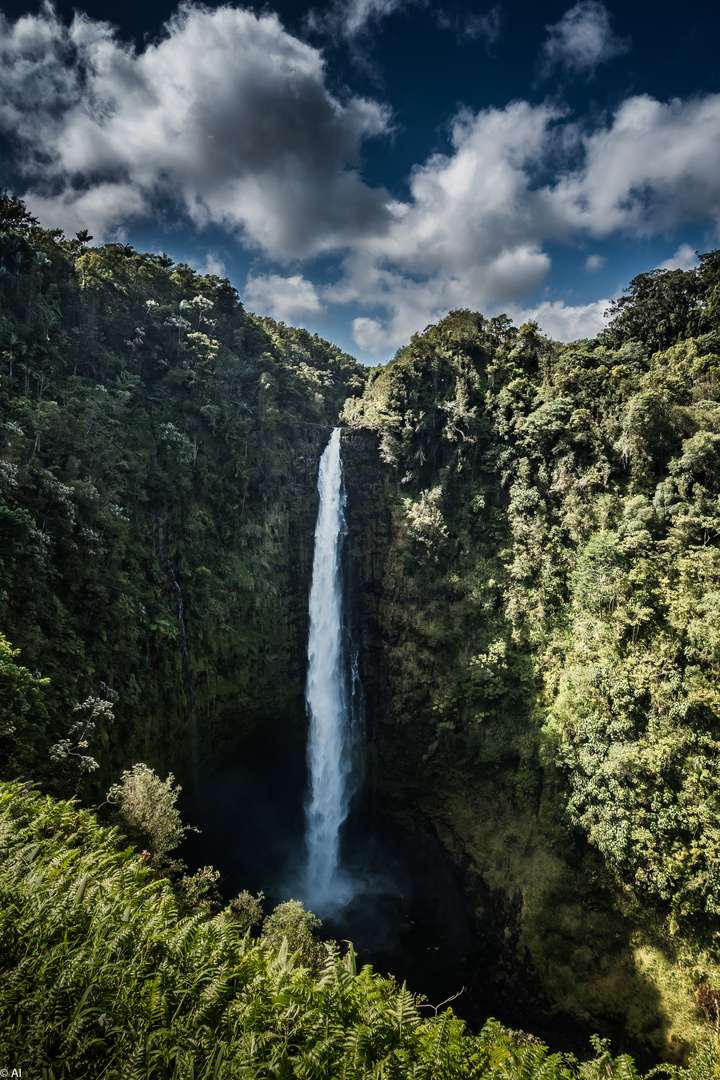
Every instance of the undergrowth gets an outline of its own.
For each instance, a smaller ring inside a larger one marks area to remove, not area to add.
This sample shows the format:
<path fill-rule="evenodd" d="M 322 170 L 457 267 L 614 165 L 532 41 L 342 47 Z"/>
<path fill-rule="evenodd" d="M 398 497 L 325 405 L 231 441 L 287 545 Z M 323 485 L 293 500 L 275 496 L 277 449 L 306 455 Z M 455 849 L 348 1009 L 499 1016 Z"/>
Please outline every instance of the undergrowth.
<path fill-rule="evenodd" d="M 24 1069 L 47 1080 L 76 1077 L 118 1080 L 173 1078 L 340 1080 L 454 1080 L 500 1080 L 507 1077 L 528 1080 L 638 1080 L 639 1074 L 628 1056 L 613 1059 L 606 1045 L 594 1039 L 595 1058 L 584 1063 L 549 1051 L 537 1039 L 489 1021 L 478 1035 L 470 1035 L 451 1009 L 431 1018 L 421 1018 L 411 991 L 365 966 L 357 973 L 352 948 L 345 956 L 331 943 L 320 975 L 315 975 L 290 953 L 286 938 L 279 946 L 242 932 L 229 909 L 211 918 L 204 914 L 181 916 L 172 890 L 132 848 L 123 847 L 118 830 L 101 825 L 94 814 L 11 783 L 0 785 L 0 961 L 3 971 L 3 993 L 0 999 L 0 1068 Z M 703 1080 L 714 1074 L 665 1066 L 648 1075 Z M 715 1068 L 710 1042 L 697 1069 Z"/>

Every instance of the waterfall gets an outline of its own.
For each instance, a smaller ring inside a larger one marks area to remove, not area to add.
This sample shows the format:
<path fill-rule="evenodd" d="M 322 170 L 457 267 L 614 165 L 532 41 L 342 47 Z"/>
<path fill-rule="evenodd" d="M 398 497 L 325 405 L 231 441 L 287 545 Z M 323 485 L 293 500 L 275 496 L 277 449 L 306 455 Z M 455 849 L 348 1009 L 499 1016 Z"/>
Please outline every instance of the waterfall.
<path fill-rule="evenodd" d="M 320 912 L 343 901 L 343 881 L 339 869 L 339 830 L 346 818 L 352 793 L 352 759 L 357 727 L 359 685 L 356 653 L 351 659 L 344 623 L 342 578 L 340 560 L 342 541 L 346 531 L 344 509 L 345 503 L 339 429 L 335 429 L 320 460 L 318 483 L 319 501 L 309 608 L 310 619 L 306 700 L 310 724 L 307 754 L 310 782 L 306 813 L 307 858 L 305 891 L 309 906 Z"/>

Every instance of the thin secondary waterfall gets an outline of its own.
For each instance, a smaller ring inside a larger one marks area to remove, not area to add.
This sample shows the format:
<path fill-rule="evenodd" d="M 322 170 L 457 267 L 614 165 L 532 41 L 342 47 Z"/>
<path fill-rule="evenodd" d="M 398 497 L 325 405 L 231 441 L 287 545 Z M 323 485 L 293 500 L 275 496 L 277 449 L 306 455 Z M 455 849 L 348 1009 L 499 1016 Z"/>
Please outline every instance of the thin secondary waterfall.
<path fill-rule="evenodd" d="M 193 674 L 190 660 L 185 613 L 184 600 L 180 584 L 166 549 L 165 525 L 159 516 L 157 520 L 158 532 L 158 561 L 160 566 L 168 575 L 171 581 L 176 595 L 178 619 L 180 626 L 181 660 L 182 664 L 183 686 L 187 704 L 190 733 L 190 745 L 192 776 L 193 783 L 197 785 L 199 764 L 198 743 L 197 716 Z"/>
<path fill-rule="evenodd" d="M 340 563 L 341 543 L 346 530 L 344 511 L 345 503 L 339 429 L 335 429 L 320 461 L 318 484 L 319 500 L 309 612 L 310 621 L 306 699 L 310 724 L 307 757 L 310 777 L 310 787 L 306 811 L 306 839 L 308 856 L 306 870 L 306 897 L 310 906 L 320 911 L 343 900 L 343 886 L 339 868 L 339 830 L 347 816 L 352 790 L 351 777 L 355 721 L 353 704 L 355 696 L 356 660 L 350 661 L 344 624 L 342 575 Z"/>
<path fill-rule="evenodd" d="M 168 560 L 169 573 L 175 589 L 181 634 L 183 684 L 186 698 L 190 728 L 190 739 L 191 759 L 193 783 L 197 785 L 198 763 L 198 742 L 197 717 L 193 673 L 189 653 L 183 594 L 172 565 Z"/>

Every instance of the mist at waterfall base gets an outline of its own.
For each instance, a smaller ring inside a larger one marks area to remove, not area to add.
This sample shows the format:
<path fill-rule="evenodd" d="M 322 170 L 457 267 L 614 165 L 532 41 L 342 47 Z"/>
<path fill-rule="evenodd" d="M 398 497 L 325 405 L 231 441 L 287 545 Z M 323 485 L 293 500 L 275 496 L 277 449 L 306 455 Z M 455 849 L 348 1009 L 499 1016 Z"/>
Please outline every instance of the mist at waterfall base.
<path fill-rule="evenodd" d="M 345 907 L 323 917 L 322 938 L 353 942 L 359 965 L 370 964 L 383 975 L 390 974 L 435 1006 L 465 988 L 450 1007 L 476 1031 L 490 1015 L 539 1036 L 553 1048 L 588 1057 L 588 1038 L 594 1031 L 612 1038 L 616 1052 L 630 1051 L 645 1068 L 658 1063 L 643 1056 L 642 1047 L 628 1045 L 621 1025 L 584 1024 L 559 1012 L 549 1016 L 529 974 L 518 981 L 500 965 L 494 929 L 477 921 L 454 868 L 439 841 L 419 829 L 402 826 L 367 790 L 357 792 L 340 835 L 340 863 L 358 890 Z M 278 738 L 277 729 L 261 732 L 243 751 L 242 760 L 202 771 L 196 791 L 183 790 L 181 808 L 184 820 L 203 829 L 200 834 L 189 834 L 182 855 L 193 868 L 209 863 L 221 872 L 221 890 L 227 901 L 243 890 L 265 893 L 264 912 L 287 899 L 299 899 L 307 858 L 305 842 L 305 803 L 307 780 L 305 731 L 296 724 L 287 724 Z"/>
<path fill-rule="evenodd" d="M 341 941 L 352 941 L 360 964 L 371 963 L 381 974 L 392 974 L 416 993 L 425 994 L 433 1004 L 441 1002 L 472 981 L 471 971 L 480 968 L 486 977 L 488 965 L 478 958 L 478 946 L 461 886 L 439 842 L 414 830 L 406 829 L 376 805 L 369 792 L 357 792 L 340 835 L 339 852 L 346 898 L 328 910 L 316 912 L 323 921 L 321 936 Z M 210 863 L 222 872 L 221 889 L 228 900 L 243 889 L 266 894 L 265 911 L 290 898 L 303 899 L 307 857 L 305 833 L 305 804 L 307 777 L 304 740 L 290 735 L 281 742 L 269 735 L 259 735 L 253 745 L 245 750 L 242 761 L 201 773 L 201 781 L 183 813 L 185 818 L 201 828 L 203 833 L 189 836 L 186 858 L 195 864 Z M 495 1007 L 484 997 L 467 991 L 452 1007 L 468 1019 L 482 1021 Z"/>

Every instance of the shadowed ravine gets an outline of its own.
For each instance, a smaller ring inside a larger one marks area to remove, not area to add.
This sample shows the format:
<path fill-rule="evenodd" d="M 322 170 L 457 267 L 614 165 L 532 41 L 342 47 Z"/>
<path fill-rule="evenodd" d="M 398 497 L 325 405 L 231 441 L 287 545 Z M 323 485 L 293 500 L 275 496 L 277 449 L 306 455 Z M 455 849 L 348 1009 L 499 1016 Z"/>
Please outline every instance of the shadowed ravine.
<path fill-rule="evenodd" d="M 550 1016 L 531 972 L 510 972 L 498 947 L 498 929 L 491 914 L 479 925 L 456 869 L 438 840 L 422 831 L 404 827 L 368 797 L 356 799 L 340 835 L 339 854 L 348 878 L 356 883 L 357 892 L 348 903 L 323 920 L 322 936 L 353 943 L 360 965 L 370 963 L 383 974 L 391 974 L 435 1006 L 463 990 L 451 1007 L 477 1031 L 489 1015 L 539 1036 L 552 1047 L 587 1055 L 588 1036 L 599 1028 L 562 1015 Z M 306 792 L 305 733 L 286 729 L 282 741 L 269 734 L 247 747 L 242 761 L 202 772 L 196 796 L 185 803 L 184 816 L 203 830 L 188 837 L 183 854 L 196 865 L 210 863 L 222 872 L 221 889 L 227 900 L 243 889 L 266 894 L 265 909 L 301 894 L 306 862 L 304 800 Z M 653 1064 L 639 1045 L 630 1045 L 620 1026 L 606 1025 L 601 1034 L 613 1037 L 613 1045 L 634 1052 L 639 1063 Z"/>
<path fill-rule="evenodd" d="M 373 963 L 379 970 L 391 973 L 432 1000 L 441 1001 L 469 982 L 468 971 L 479 959 L 462 889 L 439 842 L 407 830 L 364 800 L 357 801 L 341 833 L 339 850 L 346 879 L 354 884 L 355 895 L 323 920 L 324 936 L 353 941 L 360 963 Z M 187 848 L 194 861 L 210 862 L 222 871 L 222 890 L 229 898 L 242 889 L 265 892 L 268 906 L 299 895 L 304 879 L 306 854 L 304 831 L 305 760 L 301 741 L 290 739 L 280 747 L 272 740 L 258 740 L 241 762 L 203 775 L 192 810 L 192 819 L 203 832 L 188 839 Z M 467 991 L 461 1014 L 482 1013 Z"/>
<path fill-rule="evenodd" d="M 298 896 L 323 919 L 326 936 L 353 941 L 360 963 L 371 962 L 437 1003 L 462 991 L 462 1013 L 483 1020 L 489 1010 L 470 985 L 469 970 L 478 963 L 478 946 L 460 886 L 439 842 L 404 829 L 374 805 L 372 797 L 362 790 L 362 725 L 357 650 L 352 641 L 344 593 L 347 588 L 345 494 L 339 429 L 334 430 L 320 460 L 318 480 L 318 506 L 310 596 L 306 695 L 308 731 L 288 725 L 282 735 L 259 735 L 237 764 L 204 773 L 196 789 L 191 813 L 203 833 L 188 845 L 196 858 L 222 868 L 222 888 L 229 897 L 243 889 L 263 891 L 271 905 Z"/>

